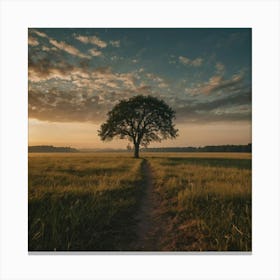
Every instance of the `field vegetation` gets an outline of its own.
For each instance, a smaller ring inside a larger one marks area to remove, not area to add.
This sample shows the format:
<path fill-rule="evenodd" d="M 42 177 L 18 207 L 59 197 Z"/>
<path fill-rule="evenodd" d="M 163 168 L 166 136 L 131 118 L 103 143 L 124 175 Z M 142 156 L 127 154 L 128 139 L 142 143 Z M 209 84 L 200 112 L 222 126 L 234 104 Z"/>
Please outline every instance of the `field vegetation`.
<path fill-rule="evenodd" d="M 168 157 L 166 158 L 152 158 L 150 161 L 154 175 L 155 181 L 155 191 L 157 191 L 159 203 L 157 215 L 161 217 L 162 224 L 167 225 L 160 228 L 159 247 L 164 250 L 185 251 L 251 251 L 251 162 L 249 159 L 209 158 L 180 158 Z"/>
<path fill-rule="evenodd" d="M 106 157 L 100 155 L 94 156 L 87 154 L 30 154 L 29 159 L 29 204 L 28 208 L 29 234 L 29 250 L 37 250 L 41 251 L 50 250 L 73 250 L 77 251 L 98 250 L 124 250 L 128 248 L 131 241 L 135 239 L 133 228 L 135 223 L 134 218 L 142 188 L 140 188 L 141 178 L 141 161 L 136 161 L 132 158 Z"/>
<path fill-rule="evenodd" d="M 152 197 L 153 209 L 151 216 L 153 233 L 146 232 L 154 238 L 154 251 L 251 251 L 251 154 L 211 153 L 146 153 L 139 159 L 134 159 L 127 153 L 55 153 L 43 154 L 35 153 L 29 155 L 28 197 L 29 251 L 134 251 L 138 236 L 137 227 L 138 222 L 137 218 L 143 202 L 147 174 L 143 174 L 143 165 L 148 164 L 152 175 L 153 191 Z"/>

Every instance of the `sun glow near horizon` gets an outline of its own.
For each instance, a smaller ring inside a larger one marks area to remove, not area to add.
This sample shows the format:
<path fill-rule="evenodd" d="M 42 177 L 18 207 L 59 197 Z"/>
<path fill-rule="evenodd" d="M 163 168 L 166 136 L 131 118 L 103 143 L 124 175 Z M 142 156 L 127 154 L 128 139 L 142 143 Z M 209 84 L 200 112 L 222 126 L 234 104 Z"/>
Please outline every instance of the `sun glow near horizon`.
<path fill-rule="evenodd" d="M 124 140 L 116 139 L 109 141 L 102 142 L 97 134 L 101 124 L 84 123 L 74 122 L 67 122 L 63 123 L 59 122 L 54 122 L 42 121 L 34 119 L 29 119 L 29 146 L 43 145 L 64 146 L 69 146 L 75 148 L 97 148 L 104 149 L 108 148 L 125 149 L 129 141 L 125 139 Z M 234 144 L 239 145 L 251 143 L 251 123 L 235 123 L 230 126 L 224 122 L 219 124 L 190 124 L 186 125 L 182 124 L 177 124 L 176 126 L 179 130 L 179 135 L 176 139 L 153 143 L 148 147 L 172 147 L 195 146 L 193 147 L 212 145 L 221 145 Z"/>

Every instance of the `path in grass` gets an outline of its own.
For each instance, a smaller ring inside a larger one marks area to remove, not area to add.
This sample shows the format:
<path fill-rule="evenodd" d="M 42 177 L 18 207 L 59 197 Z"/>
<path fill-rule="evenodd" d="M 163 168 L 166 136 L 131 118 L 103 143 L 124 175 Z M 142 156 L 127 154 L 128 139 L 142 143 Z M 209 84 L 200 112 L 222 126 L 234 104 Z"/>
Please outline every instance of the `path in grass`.
<path fill-rule="evenodd" d="M 154 217 L 154 212 L 156 208 L 157 202 L 155 194 L 153 190 L 153 180 L 152 171 L 149 162 L 144 158 L 142 165 L 142 171 L 144 179 L 143 188 L 144 187 L 142 200 L 139 211 L 136 218 L 138 222 L 137 229 L 137 241 L 135 245 L 135 251 L 157 251 L 157 242 L 156 236 L 157 226 Z"/>

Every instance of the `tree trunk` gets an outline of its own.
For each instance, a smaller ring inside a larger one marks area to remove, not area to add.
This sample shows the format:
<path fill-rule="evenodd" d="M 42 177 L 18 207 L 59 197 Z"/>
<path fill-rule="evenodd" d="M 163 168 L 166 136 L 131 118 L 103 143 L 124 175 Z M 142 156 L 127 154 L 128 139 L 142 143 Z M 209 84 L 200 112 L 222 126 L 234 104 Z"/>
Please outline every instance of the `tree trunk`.
<path fill-rule="evenodd" d="M 136 143 L 134 146 L 134 156 L 135 158 L 139 158 L 139 144 Z"/>

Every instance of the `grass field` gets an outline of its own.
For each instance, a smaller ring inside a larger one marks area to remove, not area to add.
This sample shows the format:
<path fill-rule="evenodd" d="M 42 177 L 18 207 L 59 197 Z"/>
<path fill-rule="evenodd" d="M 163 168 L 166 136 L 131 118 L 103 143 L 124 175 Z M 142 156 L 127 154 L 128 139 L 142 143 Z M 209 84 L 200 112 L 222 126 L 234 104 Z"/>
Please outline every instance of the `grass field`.
<path fill-rule="evenodd" d="M 142 159 L 133 159 L 128 153 L 80 153 L 36 154 L 29 154 L 29 184 L 28 193 L 29 251 L 73 250 L 78 251 L 127 251 L 134 250 L 134 245 L 137 238 L 137 214 L 143 201 L 143 190 L 145 190 L 145 175 L 143 171 L 144 157 L 149 165 L 153 179 L 153 205 L 155 209 L 152 214 L 153 225 L 157 233 L 157 251 L 251 251 L 251 155 L 236 153 L 141 153 Z"/>
<path fill-rule="evenodd" d="M 160 199 L 159 208 L 159 214 L 167 226 L 161 229 L 160 243 L 163 250 L 188 251 L 251 251 L 251 163 L 249 159 L 209 158 L 171 158 L 154 158 L 150 160 L 153 171 L 154 169 L 156 190 Z"/>
<path fill-rule="evenodd" d="M 131 158 L 103 157 L 88 156 L 87 154 L 72 155 L 58 154 L 53 155 L 47 154 L 32 154 L 29 158 L 29 250 L 122 250 L 135 238 L 133 230 L 133 219 L 141 193 L 141 174 L 140 169 L 141 161 L 136 161 Z"/>

